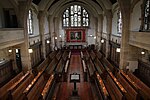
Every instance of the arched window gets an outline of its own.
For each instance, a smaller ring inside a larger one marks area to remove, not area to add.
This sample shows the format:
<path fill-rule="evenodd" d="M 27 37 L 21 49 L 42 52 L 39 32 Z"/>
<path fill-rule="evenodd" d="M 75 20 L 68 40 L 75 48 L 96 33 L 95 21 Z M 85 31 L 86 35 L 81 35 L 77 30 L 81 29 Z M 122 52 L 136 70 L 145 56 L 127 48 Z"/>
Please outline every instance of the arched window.
<path fill-rule="evenodd" d="M 143 25 L 143 31 L 150 31 L 150 0 L 146 0 L 144 7 L 144 12 Z"/>
<path fill-rule="evenodd" d="M 62 18 L 63 27 L 88 27 L 89 25 L 89 15 L 87 11 L 82 7 L 78 5 L 73 5 L 69 7 L 64 11 Z"/>
<path fill-rule="evenodd" d="M 118 17 L 117 28 L 118 34 L 121 34 L 122 32 L 122 18 L 121 11 L 118 11 Z"/>
<path fill-rule="evenodd" d="M 27 25 L 28 29 L 28 33 L 29 35 L 33 35 L 33 23 L 32 12 L 33 11 L 29 10 L 28 15 Z"/>

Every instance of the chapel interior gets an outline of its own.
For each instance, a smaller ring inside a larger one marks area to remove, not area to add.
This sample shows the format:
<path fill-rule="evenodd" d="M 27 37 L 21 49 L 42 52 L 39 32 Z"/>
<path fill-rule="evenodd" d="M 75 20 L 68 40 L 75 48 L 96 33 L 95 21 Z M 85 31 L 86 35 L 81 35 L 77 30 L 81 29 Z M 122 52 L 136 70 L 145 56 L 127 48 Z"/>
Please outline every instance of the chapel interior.
<path fill-rule="evenodd" d="M 150 100 L 150 0 L 0 0 L 0 100 Z"/>

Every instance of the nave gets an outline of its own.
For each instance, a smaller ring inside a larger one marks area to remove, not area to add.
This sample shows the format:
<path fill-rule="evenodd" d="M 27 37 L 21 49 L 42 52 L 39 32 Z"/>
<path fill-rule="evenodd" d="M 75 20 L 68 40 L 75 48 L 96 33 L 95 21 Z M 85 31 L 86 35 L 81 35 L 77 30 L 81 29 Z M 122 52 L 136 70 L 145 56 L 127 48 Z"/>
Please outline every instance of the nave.
<path fill-rule="evenodd" d="M 23 72 L 20 73 L 3 86 L 0 89 L 0 100 L 131 100 L 129 99 L 136 100 L 149 100 L 150 88 L 137 78 L 134 74 L 127 70 L 121 70 L 111 64 L 108 59 L 105 58 L 99 51 L 86 49 L 83 49 L 79 52 L 71 52 L 71 50 L 60 50 L 52 51 L 49 55 L 46 60 L 45 60 L 37 67 L 31 71 Z M 80 74 L 80 81 L 77 85 L 78 94 L 74 95 L 72 94 L 73 88 L 73 83 L 70 83 L 70 74 L 71 74 L 74 73 Z"/>
<path fill-rule="evenodd" d="M 68 78 L 67 82 L 61 82 L 60 88 L 57 97 L 58 95 L 57 100 L 69 100 L 69 98 L 71 98 L 73 87 L 73 83 L 70 83 L 70 74 L 75 73 L 81 74 L 80 75 L 80 83 L 77 83 L 77 87 L 78 93 L 80 97 L 80 100 L 94 100 L 93 97 L 91 88 L 90 83 L 91 82 L 84 82 L 84 80 L 82 65 L 80 56 L 80 52 L 79 54 L 72 54 L 71 57 L 71 62 L 70 60 L 68 75 L 67 74 Z"/>

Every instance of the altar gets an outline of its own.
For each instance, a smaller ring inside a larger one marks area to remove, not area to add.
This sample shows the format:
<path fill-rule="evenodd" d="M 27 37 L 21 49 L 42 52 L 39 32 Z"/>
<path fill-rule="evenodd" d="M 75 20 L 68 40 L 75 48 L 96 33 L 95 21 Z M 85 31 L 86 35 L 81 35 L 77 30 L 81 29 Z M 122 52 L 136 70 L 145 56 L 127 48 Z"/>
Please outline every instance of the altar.
<path fill-rule="evenodd" d="M 87 47 L 87 43 L 85 42 L 67 42 L 66 45 L 68 48 L 69 49 L 82 49 L 86 47 Z"/>

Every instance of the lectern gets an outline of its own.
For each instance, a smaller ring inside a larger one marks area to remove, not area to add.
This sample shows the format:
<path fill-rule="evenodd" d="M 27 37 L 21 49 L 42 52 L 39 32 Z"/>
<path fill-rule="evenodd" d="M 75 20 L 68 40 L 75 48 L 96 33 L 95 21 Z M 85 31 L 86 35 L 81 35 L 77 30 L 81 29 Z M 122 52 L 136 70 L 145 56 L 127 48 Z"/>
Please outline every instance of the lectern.
<path fill-rule="evenodd" d="M 74 83 L 74 89 L 72 93 L 73 96 L 78 96 L 78 91 L 76 87 L 76 83 L 79 82 L 80 82 L 80 74 L 74 73 L 72 74 L 70 74 L 70 82 L 73 83 Z"/>

